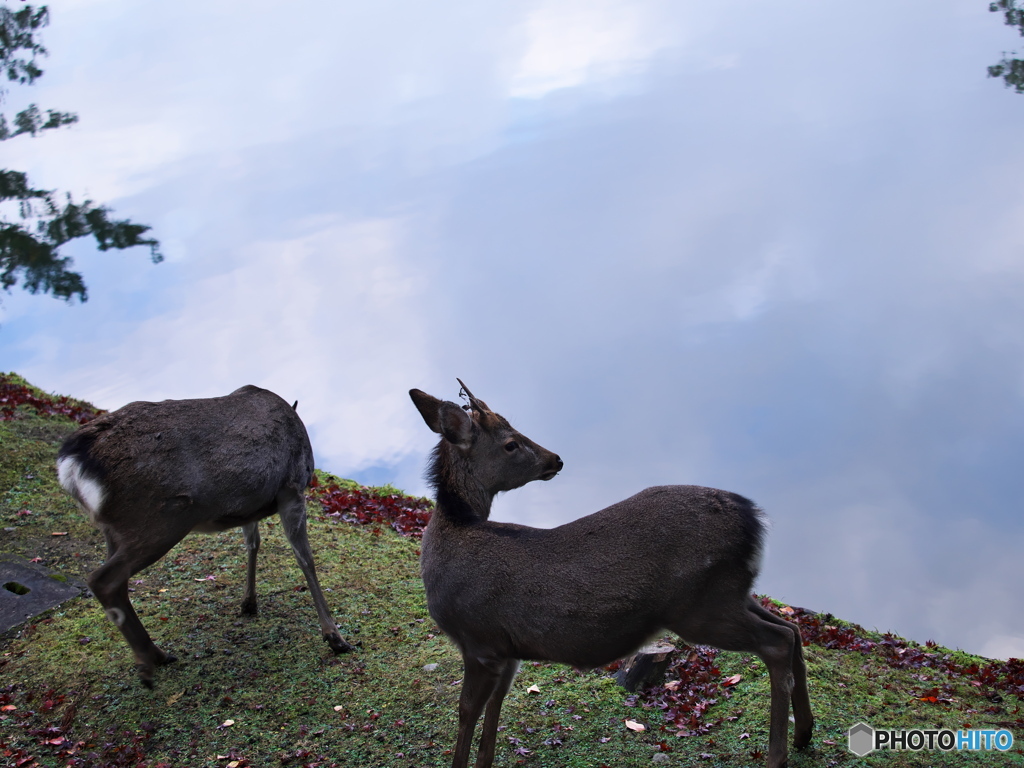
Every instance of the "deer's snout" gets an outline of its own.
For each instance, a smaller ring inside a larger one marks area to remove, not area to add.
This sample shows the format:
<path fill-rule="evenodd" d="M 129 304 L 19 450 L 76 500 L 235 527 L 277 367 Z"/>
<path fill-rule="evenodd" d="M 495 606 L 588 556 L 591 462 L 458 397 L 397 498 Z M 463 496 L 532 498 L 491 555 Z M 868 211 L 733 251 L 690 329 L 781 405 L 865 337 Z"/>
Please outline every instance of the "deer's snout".
<path fill-rule="evenodd" d="M 563 467 L 564 465 L 562 461 L 558 455 L 552 454 L 548 469 L 540 476 L 540 479 L 546 481 L 554 478 Z"/>

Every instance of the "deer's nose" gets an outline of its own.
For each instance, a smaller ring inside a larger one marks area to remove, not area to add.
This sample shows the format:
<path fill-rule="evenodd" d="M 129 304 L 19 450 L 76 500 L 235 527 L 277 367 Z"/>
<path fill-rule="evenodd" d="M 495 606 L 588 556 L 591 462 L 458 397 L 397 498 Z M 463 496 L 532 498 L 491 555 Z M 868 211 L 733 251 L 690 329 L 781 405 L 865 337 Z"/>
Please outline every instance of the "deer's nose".
<path fill-rule="evenodd" d="M 552 455 L 552 459 L 547 470 L 539 478 L 546 481 L 555 477 L 564 465 L 560 457 L 556 455 Z"/>

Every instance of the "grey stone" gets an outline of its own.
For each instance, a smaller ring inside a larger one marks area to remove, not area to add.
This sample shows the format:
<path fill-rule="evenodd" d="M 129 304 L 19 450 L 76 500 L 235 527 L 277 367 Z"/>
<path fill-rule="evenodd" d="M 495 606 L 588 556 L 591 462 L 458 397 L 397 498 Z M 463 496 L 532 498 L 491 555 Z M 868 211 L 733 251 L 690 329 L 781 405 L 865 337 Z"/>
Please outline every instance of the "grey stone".
<path fill-rule="evenodd" d="M 80 594 L 86 588 L 79 581 L 64 577 L 38 565 L 9 554 L 0 554 L 0 632 L 6 631 Z"/>
<path fill-rule="evenodd" d="M 656 642 L 640 649 L 624 661 L 615 676 L 616 682 L 630 692 L 635 692 L 640 689 L 663 682 L 666 671 L 671 661 L 671 654 L 678 649 L 668 643 Z"/>

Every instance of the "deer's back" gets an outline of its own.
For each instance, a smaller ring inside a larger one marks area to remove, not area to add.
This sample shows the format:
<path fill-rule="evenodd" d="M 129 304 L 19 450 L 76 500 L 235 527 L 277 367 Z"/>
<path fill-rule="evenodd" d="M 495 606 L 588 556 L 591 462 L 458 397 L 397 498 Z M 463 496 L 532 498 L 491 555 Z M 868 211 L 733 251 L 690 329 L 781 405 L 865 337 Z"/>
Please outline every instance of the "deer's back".
<path fill-rule="evenodd" d="M 272 392 L 247 385 L 225 397 L 155 402 L 134 402 L 90 422 L 68 437 L 58 453 L 58 465 L 67 458 L 77 462 L 83 476 L 98 484 L 103 492 L 103 511 L 110 513 L 123 501 L 142 506 L 164 505 L 173 500 L 184 508 L 218 506 L 230 517 L 270 504 L 283 486 L 306 487 L 312 475 L 313 457 L 306 430 L 292 406 Z"/>

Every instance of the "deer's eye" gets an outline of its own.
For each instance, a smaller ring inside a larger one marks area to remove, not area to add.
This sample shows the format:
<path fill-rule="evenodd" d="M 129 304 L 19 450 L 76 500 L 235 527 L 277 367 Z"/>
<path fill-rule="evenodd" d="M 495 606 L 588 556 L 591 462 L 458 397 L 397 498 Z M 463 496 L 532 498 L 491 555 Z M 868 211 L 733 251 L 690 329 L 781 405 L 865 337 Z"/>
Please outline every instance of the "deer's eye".
<path fill-rule="evenodd" d="M 504 446 L 505 450 L 510 453 L 516 451 L 519 447 L 517 443 L 513 440 L 508 442 Z"/>

